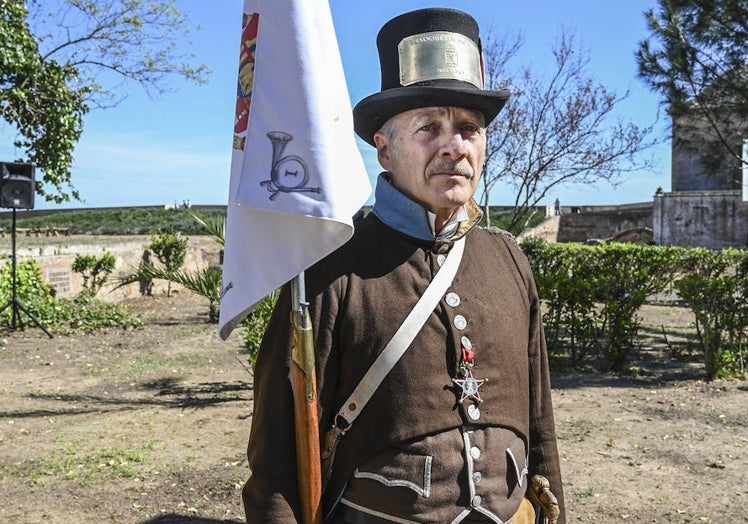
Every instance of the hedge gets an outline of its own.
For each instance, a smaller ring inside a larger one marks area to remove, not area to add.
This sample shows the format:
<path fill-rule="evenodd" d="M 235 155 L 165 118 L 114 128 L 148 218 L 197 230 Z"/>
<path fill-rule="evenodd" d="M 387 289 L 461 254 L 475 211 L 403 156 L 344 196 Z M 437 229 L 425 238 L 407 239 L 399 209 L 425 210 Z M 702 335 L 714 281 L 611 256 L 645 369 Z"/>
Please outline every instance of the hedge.
<path fill-rule="evenodd" d="M 735 249 L 715 250 L 620 243 L 607 243 L 596 247 L 564 243 L 552 244 L 536 239 L 529 239 L 520 243 L 534 271 L 539 294 L 545 305 L 543 316 L 550 355 L 564 359 L 574 368 L 592 363 L 602 371 L 627 372 L 640 350 L 637 344 L 641 320 L 638 314 L 644 304 L 670 290 L 675 290 L 675 298 L 692 309 L 696 320 L 697 336 L 704 354 L 707 379 L 726 377 L 745 377 L 748 306 L 746 294 L 748 287 L 748 251 Z"/>

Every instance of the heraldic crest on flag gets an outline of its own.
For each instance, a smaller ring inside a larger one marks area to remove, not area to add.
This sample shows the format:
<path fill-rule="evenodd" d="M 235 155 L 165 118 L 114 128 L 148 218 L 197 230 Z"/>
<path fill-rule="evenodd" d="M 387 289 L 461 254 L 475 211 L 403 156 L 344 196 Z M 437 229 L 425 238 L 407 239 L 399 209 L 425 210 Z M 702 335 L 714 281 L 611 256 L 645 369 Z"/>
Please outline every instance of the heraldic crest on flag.
<path fill-rule="evenodd" d="M 240 51 L 239 70 L 237 88 L 236 109 L 233 148 L 243 151 L 244 149 L 254 77 L 255 55 L 259 17 L 257 13 L 245 13 L 243 15 Z"/>
<path fill-rule="evenodd" d="M 223 283 L 219 327 L 222 338 L 226 337 L 260 300 L 347 241 L 353 233 L 352 217 L 366 201 L 372 190 L 355 140 L 350 102 L 329 7 L 327 0 L 245 0 L 241 39 L 223 273 Z"/>

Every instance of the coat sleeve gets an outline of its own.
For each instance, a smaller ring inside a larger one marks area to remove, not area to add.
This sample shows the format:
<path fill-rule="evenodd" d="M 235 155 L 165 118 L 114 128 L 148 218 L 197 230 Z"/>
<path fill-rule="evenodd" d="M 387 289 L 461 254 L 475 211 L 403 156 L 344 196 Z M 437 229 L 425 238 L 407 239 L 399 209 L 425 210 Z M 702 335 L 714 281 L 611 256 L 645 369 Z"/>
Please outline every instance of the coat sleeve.
<path fill-rule="evenodd" d="M 551 490 L 557 498 L 561 512 L 557 523 L 565 524 L 565 509 L 564 498 L 552 403 L 548 356 L 542 321 L 539 299 L 533 279 L 530 276 L 530 334 L 528 351 L 530 367 L 530 472 L 530 476 L 537 473 L 546 477 L 550 481 Z"/>
<path fill-rule="evenodd" d="M 290 323 L 290 286 L 285 286 L 281 292 L 262 341 L 254 370 L 253 391 L 254 399 L 251 430 L 247 453 L 251 474 L 243 489 L 242 496 L 247 522 L 275 524 L 298 522 L 298 497 L 296 478 L 293 402 L 290 378 L 292 335 Z"/>

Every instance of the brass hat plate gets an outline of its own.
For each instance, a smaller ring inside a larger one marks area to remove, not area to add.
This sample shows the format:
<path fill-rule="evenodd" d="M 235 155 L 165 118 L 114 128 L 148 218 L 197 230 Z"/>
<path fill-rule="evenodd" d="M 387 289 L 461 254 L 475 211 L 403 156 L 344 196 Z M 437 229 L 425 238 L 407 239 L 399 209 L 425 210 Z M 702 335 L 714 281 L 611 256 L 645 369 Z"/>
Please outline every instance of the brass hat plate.
<path fill-rule="evenodd" d="M 475 42 L 462 34 L 443 31 L 436 31 L 409 36 L 403 39 L 398 46 L 401 85 L 405 86 L 424 81 L 446 79 L 452 79 L 468 82 L 483 90 L 483 81 L 480 63 L 480 52 Z"/>

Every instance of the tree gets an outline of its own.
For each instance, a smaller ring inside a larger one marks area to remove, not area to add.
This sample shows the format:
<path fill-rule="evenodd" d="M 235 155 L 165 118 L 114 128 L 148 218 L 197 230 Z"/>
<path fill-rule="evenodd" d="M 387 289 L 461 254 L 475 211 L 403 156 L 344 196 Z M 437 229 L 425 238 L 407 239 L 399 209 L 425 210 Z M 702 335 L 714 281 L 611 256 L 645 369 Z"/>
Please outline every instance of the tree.
<path fill-rule="evenodd" d="M 69 184 L 73 149 L 83 130 L 82 119 L 88 108 L 84 101 L 85 89 L 76 90 L 68 85 L 75 80 L 76 72 L 71 68 L 66 68 L 54 60 L 45 61 L 39 54 L 36 38 L 32 34 L 26 20 L 27 11 L 24 3 L 17 0 L 0 0 L 0 113 L 5 121 L 16 127 L 19 136 L 14 143 L 15 147 L 25 150 L 25 156 L 16 160 L 36 164 L 44 173 L 44 181 L 50 183 L 59 194 L 58 201 L 66 200 L 62 185 Z M 36 189 L 39 194 L 45 195 L 41 181 L 37 181 Z M 72 196 L 78 200 L 79 195 L 72 189 Z"/>
<path fill-rule="evenodd" d="M 552 49 L 556 65 L 550 77 L 538 75 L 528 66 L 518 75 L 509 74 L 507 64 L 521 46 L 521 39 L 507 40 L 489 34 L 484 47 L 487 74 L 486 83 L 488 89 L 506 88 L 511 92 L 511 98 L 500 115 L 487 129 L 487 146 L 482 199 L 487 215 L 490 190 L 501 180 L 515 188 L 512 218 L 509 229 L 518 233 L 531 209 L 550 194 L 552 189 L 562 184 L 579 184 L 594 185 L 602 181 L 615 185 L 625 173 L 649 168 L 652 163 L 638 154 L 654 143 L 649 137 L 652 129 L 616 118 L 615 109 L 628 95 L 619 96 L 587 75 L 588 52 L 575 44 L 573 35 L 562 32 Z"/>
<path fill-rule="evenodd" d="M 138 0 L 27 0 L 0 0 L 0 116 L 19 133 L 13 145 L 24 152 L 16 161 L 35 164 L 44 177 L 36 183 L 36 192 L 50 201 L 61 202 L 81 198 L 71 182 L 73 150 L 83 131 L 83 116 L 92 108 L 110 107 L 123 100 L 125 81 L 136 82 L 150 95 L 156 96 L 174 88 L 169 82 L 174 76 L 203 83 L 208 72 L 205 66 L 189 66 L 194 56 L 177 50 L 177 42 L 181 43 L 189 32 L 189 21 L 176 9 L 174 1 Z"/>
<path fill-rule="evenodd" d="M 748 130 L 748 0 L 658 0 L 659 9 L 645 11 L 650 37 L 640 42 L 637 54 L 639 76 L 650 88 L 661 96 L 661 102 L 679 127 L 679 132 L 673 137 L 674 145 L 697 154 L 706 172 L 711 175 L 727 167 L 736 171 L 748 161 L 742 157 L 743 140 Z"/>
<path fill-rule="evenodd" d="M 180 233 L 167 232 L 152 237 L 152 240 L 148 247 L 155 255 L 158 260 L 163 264 L 166 274 L 178 273 L 185 260 L 188 244 L 188 240 L 182 237 Z M 167 297 L 170 296 L 172 278 L 167 278 L 168 283 L 167 292 Z"/>

